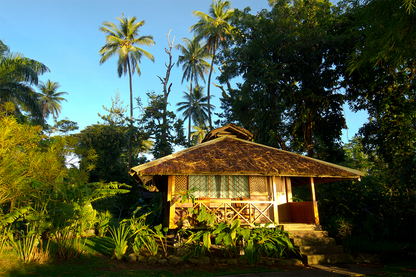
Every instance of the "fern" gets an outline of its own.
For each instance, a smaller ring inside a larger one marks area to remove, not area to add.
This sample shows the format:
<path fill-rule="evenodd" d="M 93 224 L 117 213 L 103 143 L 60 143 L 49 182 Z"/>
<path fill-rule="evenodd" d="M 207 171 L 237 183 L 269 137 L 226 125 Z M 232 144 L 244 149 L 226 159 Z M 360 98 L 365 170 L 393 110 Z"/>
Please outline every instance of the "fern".
<path fill-rule="evenodd" d="M 0 223 L 0 230 L 6 226 L 7 225 L 11 224 L 15 221 L 21 216 L 27 213 L 28 211 L 33 210 L 33 208 L 29 206 L 28 206 L 17 209 L 14 210 L 14 211 L 4 215 L 0 217 L 1 218 Z"/>

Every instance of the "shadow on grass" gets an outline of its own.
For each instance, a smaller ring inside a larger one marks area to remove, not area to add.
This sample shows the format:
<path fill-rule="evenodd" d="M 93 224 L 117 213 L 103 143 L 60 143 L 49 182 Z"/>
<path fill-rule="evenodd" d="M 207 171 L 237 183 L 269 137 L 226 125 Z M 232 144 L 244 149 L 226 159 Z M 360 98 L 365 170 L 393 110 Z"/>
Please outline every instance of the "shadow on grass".
<path fill-rule="evenodd" d="M 73 259 L 69 261 L 62 261 L 58 259 L 41 264 L 35 263 L 20 263 L 14 267 L 7 270 L 4 275 L 0 275 L 1 276 L 8 276 L 12 277 L 25 276 L 97 276 L 104 275 L 105 271 L 111 269 L 111 265 L 107 264 L 105 260 L 99 258 L 92 255 L 82 255 L 79 257 Z"/>
<path fill-rule="evenodd" d="M 36 276 L 43 277 L 50 276 L 71 277 L 75 276 L 96 277 L 114 277 L 118 276 L 153 277 L 194 276 L 202 277 L 209 276 L 213 276 L 212 272 L 206 272 L 195 269 L 186 270 L 181 272 L 164 270 L 145 270 L 133 269 L 120 265 L 116 266 L 103 260 L 94 259 L 94 257 L 89 257 L 87 258 L 78 258 L 67 262 L 57 263 L 57 262 L 45 264 L 23 264 L 10 270 L 4 275 L 0 274 L 0 276 L 10 277 L 31 276 Z M 217 275 L 223 275 L 218 273 Z"/>
<path fill-rule="evenodd" d="M 109 257 L 111 254 L 114 247 L 111 237 L 89 237 L 85 242 L 80 245 L 82 252 L 78 257 L 69 259 L 69 261 L 60 259 L 60 258 L 52 254 L 51 260 L 44 263 L 30 263 L 16 262 L 12 266 L 4 267 L 0 266 L 0 276 L 43 276 L 100 276 L 115 266 L 108 263 L 108 258 L 104 258 L 103 255 Z M 57 253 L 58 247 L 56 241 L 50 241 L 49 248 L 51 252 L 49 253 Z"/>
<path fill-rule="evenodd" d="M 115 246 L 111 238 L 109 237 L 91 237 L 87 239 L 84 249 L 88 252 L 88 253 L 93 254 L 99 253 L 107 256 L 111 256 Z"/>
<path fill-rule="evenodd" d="M 383 273 L 379 276 L 410 276 L 416 276 L 416 264 L 411 262 L 400 262 L 396 263 L 390 264 L 384 266 L 381 270 Z"/>

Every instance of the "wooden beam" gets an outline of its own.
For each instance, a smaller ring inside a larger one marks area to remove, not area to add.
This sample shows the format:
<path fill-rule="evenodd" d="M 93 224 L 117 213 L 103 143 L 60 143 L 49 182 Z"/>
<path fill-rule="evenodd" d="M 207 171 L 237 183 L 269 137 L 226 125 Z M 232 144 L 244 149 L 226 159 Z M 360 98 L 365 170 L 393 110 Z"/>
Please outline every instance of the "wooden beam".
<path fill-rule="evenodd" d="M 287 177 L 285 177 L 286 183 L 285 181 L 286 185 L 286 194 L 287 202 L 293 202 L 292 189 L 291 182 L 291 178 Z"/>
<path fill-rule="evenodd" d="M 167 200 L 169 200 L 167 202 L 169 206 L 169 221 L 168 219 L 169 225 L 169 229 L 174 229 L 178 227 L 176 222 L 175 221 L 175 210 L 176 206 L 173 195 L 174 195 L 175 191 L 175 176 L 170 175 L 168 178 Z"/>
<path fill-rule="evenodd" d="M 271 177 L 270 177 L 272 181 L 273 193 L 273 202 L 274 200 L 273 208 L 273 212 L 274 220 L 276 224 L 279 224 L 278 209 L 277 207 L 278 203 L 278 198 L 276 186 L 276 181 L 277 177 L 273 177 L 275 176 Z"/>
<path fill-rule="evenodd" d="M 175 182 L 175 176 L 170 175 L 169 177 L 168 175 L 168 180 L 167 197 L 167 201 L 171 201 L 173 197 Z"/>
<path fill-rule="evenodd" d="M 319 202 L 315 201 L 313 203 L 314 212 L 315 224 L 319 225 L 320 223 L 319 216 L 318 207 L 318 203 Z"/>
<path fill-rule="evenodd" d="M 285 177 L 275 177 L 276 184 L 277 198 L 276 196 L 278 204 L 282 204 L 287 202 L 286 192 L 285 181 Z"/>
<path fill-rule="evenodd" d="M 314 182 L 314 178 L 312 177 L 310 177 L 311 187 L 311 198 L 313 205 L 313 209 L 315 220 L 315 224 L 319 225 L 320 223 L 318 209 L 318 204 L 316 200 L 315 189 Z"/>
<path fill-rule="evenodd" d="M 310 181 L 311 195 L 311 199 L 312 201 L 316 201 L 315 189 L 314 182 L 314 178 L 312 177 L 310 177 Z"/>

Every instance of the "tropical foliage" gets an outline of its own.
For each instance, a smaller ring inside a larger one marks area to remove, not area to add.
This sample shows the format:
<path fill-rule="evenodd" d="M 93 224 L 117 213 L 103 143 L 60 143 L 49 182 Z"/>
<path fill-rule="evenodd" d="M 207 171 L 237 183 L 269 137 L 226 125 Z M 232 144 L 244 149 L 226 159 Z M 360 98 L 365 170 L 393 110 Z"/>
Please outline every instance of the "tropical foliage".
<path fill-rule="evenodd" d="M 191 40 L 187 38 L 183 38 L 182 41 L 183 45 L 179 44 L 175 47 L 182 52 L 178 59 L 177 66 L 183 63 L 182 68 L 183 71 L 182 84 L 184 80 L 190 81 L 189 94 L 193 94 L 193 82 L 197 83 L 200 77 L 205 83 L 205 78 L 204 76 L 208 71 L 209 64 L 204 60 L 209 57 L 209 53 L 206 51 L 205 46 L 200 45 L 200 39 L 195 37 Z M 193 105 L 192 101 L 192 97 L 188 97 L 188 104 L 189 108 L 186 110 L 188 111 L 185 119 L 188 118 L 188 144 L 190 141 L 191 117 L 188 116 L 192 114 Z"/>
<path fill-rule="evenodd" d="M 139 30 L 145 23 L 144 21 L 136 22 L 137 18 L 134 16 L 130 18 L 126 18 L 123 13 L 123 18 L 117 18 L 119 21 L 119 26 L 111 22 L 104 22 L 102 27 L 100 27 L 100 31 L 106 35 L 106 43 L 100 50 L 101 59 L 100 60 L 100 64 L 105 63 L 110 58 L 115 55 L 118 55 L 117 70 L 119 78 L 123 75 L 129 74 L 130 94 L 130 120 L 133 121 L 133 102 L 132 75 L 136 72 L 140 77 L 141 73 L 139 64 L 143 56 L 153 61 L 154 61 L 153 55 L 138 46 L 144 45 L 149 46 L 154 45 L 153 37 L 149 35 L 143 36 L 139 36 Z M 129 168 L 132 164 L 132 135 L 130 135 L 129 148 Z"/>
<path fill-rule="evenodd" d="M 338 163 L 369 173 L 360 181 L 345 182 L 341 185 L 321 184 L 317 187 L 322 225 L 348 245 L 350 237 L 373 243 L 381 239 L 411 242 L 414 248 L 416 183 L 415 44 L 415 0 L 346 0 L 336 7 L 323 0 L 270 0 L 270 9 L 253 14 L 248 10 L 231 10 L 229 1 L 214 0 L 207 13 L 195 11 L 198 22 L 190 27 L 196 37 L 184 40 L 176 47 L 181 53 L 177 63 L 183 67 L 182 81 L 189 81 L 189 89 L 177 108 L 189 122 L 188 145 L 191 137 L 199 144 L 211 125 L 211 79 L 214 63 L 219 64 L 222 94 L 220 124 L 232 122 L 253 132 L 254 141 Z M 65 92 L 59 92 L 59 83 L 50 81 L 41 83 L 39 77 L 50 70 L 43 64 L 12 51 L 0 40 L 0 255 L 6 246 L 11 246 L 23 262 L 43 262 L 53 254 L 67 260 L 80 255 L 87 241 L 87 230 L 95 229 L 101 237 L 109 230 L 114 244 L 114 258 L 124 259 L 128 253 L 146 251 L 152 256 L 167 255 L 167 230 L 159 224 L 162 220 L 162 195 L 149 201 L 133 192 L 133 201 L 114 197 L 129 192 L 130 186 L 122 184 L 131 182 L 126 173 L 131 166 L 147 159 L 138 155 L 146 150 L 158 158 L 172 153 L 175 145 L 186 146 L 183 124 L 168 107 L 168 95 L 172 86 L 168 79 L 173 65 L 171 51 L 174 43 L 169 43 L 166 77 L 162 78 L 163 94 L 148 92 L 146 107 L 137 99 L 141 114 L 133 119 L 132 77 L 136 71 L 140 76 L 140 61 L 143 56 L 153 61 L 153 56 L 139 46 L 154 45 L 153 36 L 139 36 L 139 29 L 145 25 L 135 17 L 127 18 L 123 15 L 118 25 L 105 21 L 100 29 L 106 36 L 106 43 L 100 50 L 102 64 L 114 55 L 118 56 L 117 75 L 129 74 L 130 90 L 130 118 L 124 115 L 127 110 L 117 94 L 111 108 L 104 108 L 109 114 L 99 116 L 105 122 L 87 127 L 75 136 L 67 133 L 78 129 L 77 123 L 66 119 L 57 121 Z M 183 245 L 188 251 L 187 258 L 211 255 L 213 238 L 226 257 L 247 259 L 250 265 L 271 257 L 280 259 L 295 251 L 286 233 L 274 228 L 242 229 L 239 220 L 215 225 L 213 214 L 202 208 L 189 210 L 192 219 L 205 229 L 190 233 L 189 229 L 181 231 Z M 342 145 L 339 138 L 345 125 L 343 110 L 346 103 L 354 111 L 367 111 L 369 119 L 350 143 Z M 207 96 L 198 82 L 209 72 Z M 55 126 L 44 126 L 44 118 L 53 114 Z M 293 190 L 296 199 L 303 198 L 305 194 L 300 187 Z M 191 192 L 186 191 L 180 197 L 194 200 Z M 195 132 L 191 134 L 192 121 Z M 69 158 L 79 162 L 69 163 Z"/>
<path fill-rule="evenodd" d="M 70 258 L 81 253 L 81 236 L 84 235 L 84 231 L 93 227 L 96 220 L 96 214 L 90 203 L 104 198 L 129 191 L 116 183 L 88 183 L 88 171 L 94 168 L 93 164 L 86 166 L 84 171 L 76 168 L 66 168 L 65 157 L 78 149 L 72 137 L 55 137 L 49 138 L 40 134 L 41 126 L 36 127 L 18 123 L 14 117 L 0 114 L 0 137 L 1 145 L 0 152 L 1 156 L 0 161 L 0 215 L 2 224 L 0 226 L 1 246 L 8 241 L 15 247 L 24 261 L 36 260 L 39 255 L 43 255 L 51 249 L 43 247 L 40 237 L 47 232 L 50 238 L 54 238 L 58 244 L 58 255 L 64 258 Z M 85 160 L 95 161 L 95 153 L 91 151 L 85 156 Z M 15 232 L 20 234 L 22 239 L 16 240 Z"/>
<path fill-rule="evenodd" d="M 102 27 L 100 27 L 100 31 L 106 35 L 106 43 L 100 50 L 101 59 L 100 60 L 100 64 L 105 63 L 110 58 L 115 55 L 118 55 L 117 70 L 119 77 L 123 75 L 129 74 L 130 90 L 130 115 L 133 119 L 133 107 L 132 86 L 131 77 L 136 71 L 138 75 L 141 75 L 139 64 L 143 56 L 153 61 L 154 61 L 153 55 L 138 46 L 150 46 L 154 45 L 153 37 L 149 35 L 141 36 L 139 35 L 140 27 L 144 26 L 145 22 L 144 21 L 136 22 L 137 17 L 126 18 L 123 13 L 123 18 L 116 18 L 119 22 L 119 26 L 111 22 L 104 22 Z"/>
<path fill-rule="evenodd" d="M 185 101 L 176 103 L 178 107 L 177 111 L 182 113 L 185 120 L 188 119 L 190 114 L 194 125 L 198 125 L 205 126 L 205 123 L 208 119 L 208 97 L 203 93 L 204 88 L 197 84 L 193 91 L 191 95 L 187 92 L 184 92 L 184 96 L 182 97 Z M 211 110 L 215 109 L 215 106 L 211 104 Z"/>
<path fill-rule="evenodd" d="M 126 182 L 127 162 L 127 155 L 128 143 L 127 132 L 128 128 L 124 127 L 109 125 L 96 124 L 94 125 L 88 126 L 78 134 L 74 135 L 78 138 L 78 146 L 85 151 L 80 153 L 81 162 L 80 166 L 84 168 L 84 163 L 89 161 L 83 158 L 89 153 L 85 150 L 93 149 L 95 153 L 98 157 L 95 163 L 95 167 L 89 173 L 90 182 L 98 182 L 101 180 L 106 182 L 113 181 Z"/>
<path fill-rule="evenodd" d="M 37 85 L 39 81 L 38 76 L 50 71 L 43 63 L 24 57 L 23 54 L 19 53 L 10 52 L 10 48 L 0 40 L 0 105 L 9 102 L 14 103 L 15 107 L 15 113 L 18 117 L 22 115 L 22 111 L 29 112 L 31 116 L 37 124 L 43 124 L 42 110 L 37 100 L 37 96 L 32 86 Z"/>
<path fill-rule="evenodd" d="M 205 137 L 208 132 L 207 128 L 206 123 L 199 123 L 198 126 L 192 126 L 193 131 L 194 130 L 191 134 L 191 138 L 194 145 L 200 144 Z"/>
<path fill-rule="evenodd" d="M 149 101 L 147 106 L 143 108 L 142 118 L 138 121 L 140 132 L 140 134 L 143 134 L 143 139 L 146 140 L 152 139 L 153 141 L 151 153 L 153 154 L 155 158 L 159 158 L 171 154 L 175 145 L 182 146 L 186 145 L 184 132 L 183 131 L 183 122 L 181 119 L 177 119 L 175 113 L 165 110 L 166 104 L 165 99 L 163 95 L 158 95 L 153 92 L 147 94 Z M 165 132 L 165 137 L 161 136 Z M 140 101 L 138 104 L 141 105 Z"/>
<path fill-rule="evenodd" d="M 230 2 L 227 0 L 224 1 L 220 0 L 214 0 L 210 7 L 208 14 L 200 11 L 194 11 L 193 15 L 199 18 L 198 22 L 189 28 L 196 33 L 198 38 L 206 38 L 207 42 L 206 46 L 208 51 L 211 52 L 212 59 L 209 73 L 207 93 L 208 97 L 208 119 L 210 130 L 212 127 L 210 100 L 211 95 L 210 93 L 211 77 L 216 56 L 216 52 L 219 46 L 224 45 L 224 42 L 229 39 L 233 29 L 230 22 L 234 15 L 234 11 L 230 7 Z"/>
<path fill-rule="evenodd" d="M 365 37 L 365 40 L 357 40 L 355 47 L 361 51 L 352 52 L 352 56 L 349 62 L 349 70 L 353 71 L 367 64 L 374 66 L 392 65 L 398 67 L 407 62 L 408 57 L 414 57 L 416 53 L 415 47 L 416 43 L 416 37 L 413 35 L 416 31 L 416 27 L 414 23 L 414 17 L 416 13 L 415 0 L 396 1 L 392 0 L 385 1 L 381 0 L 349 0 L 345 2 L 350 9 L 353 20 L 354 28 L 360 37 Z"/>
<path fill-rule="evenodd" d="M 255 134 L 255 141 L 284 149 L 306 153 L 310 156 L 315 156 L 314 148 L 319 145 L 319 158 L 337 160 L 342 153 L 340 146 L 341 131 L 345 124 L 342 108 L 344 100 L 338 86 L 341 80 L 338 67 L 340 60 L 337 52 L 343 42 L 341 38 L 335 37 L 332 33 L 338 24 L 337 12 L 327 1 L 315 1 L 308 3 L 301 1 L 294 1 L 292 5 L 285 1 L 276 1 L 271 11 L 264 10 L 254 16 L 247 12 L 236 11 L 233 23 L 235 27 L 234 39 L 229 44 L 230 50 L 223 50 L 219 61 L 223 64 L 220 80 L 224 84 L 236 77 L 242 76 L 243 82 L 235 89 L 231 89 L 224 94 L 222 100 L 229 114 L 225 114 L 228 122 L 236 121 Z"/>
<path fill-rule="evenodd" d="M 49 114 L 52 114 L 54 118 L 57 118 L 59 113 L 60 113 L 62 108 L 60 104 L 63 101 L 68 101 L 61 96 L 69 93 L 65 92 L 57 92 L 60 86 L 58 82 L 53 82 L 49 80 L 45 83 L 41 82 L 39 86 L 40 93 L 38 93 L 39 100 L 38 100 L 43 110 L 43 118 L 48 117 Z"/>

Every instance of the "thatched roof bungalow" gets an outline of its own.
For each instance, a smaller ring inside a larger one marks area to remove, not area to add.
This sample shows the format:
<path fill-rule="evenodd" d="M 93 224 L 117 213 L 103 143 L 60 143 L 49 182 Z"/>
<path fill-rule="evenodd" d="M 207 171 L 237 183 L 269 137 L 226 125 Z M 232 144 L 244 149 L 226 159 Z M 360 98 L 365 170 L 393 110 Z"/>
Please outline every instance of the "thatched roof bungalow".
<path fill-rule="evenodd" d="M 180 219 L 185 216 L 184 205 L 180 205 L 175 201 L 178 194 L 191 189 L 197 199 L 197 205 L 202 205 L 218 215 L 218 220 L 231 220 L 235 218 L 240 218 L 243 224 L 248 224 L 274 222 L 279 224 L 292 222 L 314 224 L 319 224 L 319 218 L 317 202 L 315 196 L 315 184 L 350 179 L 359 179 L 365 174 L 359 171 L 263 145 L 248 141 L 253 137 L 251 133 L 240 127 L 230 124 L 209 132 L 201 144 L 139 166 L 131 168 L 130 174 L 145 183 L 151 182 L 157 186 L 160 191 L 165 193 L 167 207 L 165 220 L 169 223 L 169 228 L 176 228 Z M 305 202 L 292 202 L 292 186 L 308 185 L 311 189 L 311 201 Z"/>

